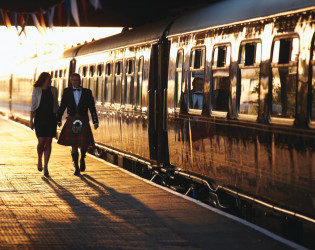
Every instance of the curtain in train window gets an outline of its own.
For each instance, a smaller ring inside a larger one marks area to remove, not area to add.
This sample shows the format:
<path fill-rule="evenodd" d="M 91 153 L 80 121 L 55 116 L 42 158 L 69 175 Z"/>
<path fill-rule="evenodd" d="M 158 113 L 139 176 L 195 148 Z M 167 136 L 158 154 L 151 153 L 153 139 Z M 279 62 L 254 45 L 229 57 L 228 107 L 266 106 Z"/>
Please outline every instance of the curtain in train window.
<path fill-rule="evenodd" d="M 272 101 L 271 114 L 273 117 L 288 118 L 294 118 L 296 110 L 296 99 L 297 77 L 297 65 L 299 49 L 299 38 L 283 38 L 285 39 L 274 40 L 274 46 L 272 62 Z"/>
<path fill-rule="evenodd" d="M 239 90 L 240 95 L 239 100 L 240 100 L 239 111 L 240 114 L 255 115 L 255 117 L 258 113 L 259 88 L 260 65 L 261 59 L 261 42 L 254 42 L 252 43 L 248 43 L 241 45 L 240 50 L 239 66 L 240 72 L 240 86 L 239 84 L 240 92 Z"/>
<path fill-rule="evenodd" d="M 102 101 L 101 90 L 103 82 L 103 76 L 104 66 L 103 64 L 99 64 L 97 67 L 97 76 L 96 80 L 95 95 L 95 99 L 96 101 L 100 102 Z"/>
<path fill-rule="evenodd" d="M 126 67 L 125 86 L 125 90 L 124 94 L 125 104 L 134 104 L 134 59 L 127 59 L 126 62 Z"/>
<path fill-rule="evenodd" d="M 137 106 L 142 106 L 142 89 L 143 73 L 143 57 L 140 57 L 138 63 L 137 81 L 137 85 L 136 102 Z"/>
<path fill-rule="evenodd" d="M 222 45 L 224 46 L 219 46 L 215 47 L 213 52 L 212 71 L 213 88 L 212 97 L 212 110 L 219 111 L 228 112 L 229 101 L 230 95 L 230 79 L 229 75 L 230 57 L 230 46 L 226 45 Z"/>
<path fill-rule="evenodd" d="M 115 70 L 114 87 L 114 103 L 119 103 L 120 105 L 121 101 L 122 83 L 122 61 L 120 61 L 115 63 Z"/>
<path fill-rule="evenodd" d="M 174 94 L 174 101 L 175 107 L 180 107 L 180 98 L 182 91 L 183 70 L 183 50 L 179 50 L 177 54 L 176 65 L 175 79 Z"/>
<path fill-rule="evenodd" d="M 113 90 L 112 83 L 112 63 L 108 63 L 106 64 L 105 81 L 104 94 L 104 98 L 105 102 L 111 102 L 112 94 L 112 88 Z"/>
<path fill-rule="evenodd" d="M 314 121 L 315 121 L 315 38 L 314 36 L 313 43 L 313 50 L 311 56 L 312 75 L 311 89 L 312 99 L 311 116 L 311 120 Z"/>
<path fill-rule="evenodd" d="M 203 48 L 200 48 L 192 50 L 191 57 L 190 65 L 189 94 L 189 108 L 192 109 L 202 109 L 203 99 L 204 77 L 205 54 L 205 49 Z"/>

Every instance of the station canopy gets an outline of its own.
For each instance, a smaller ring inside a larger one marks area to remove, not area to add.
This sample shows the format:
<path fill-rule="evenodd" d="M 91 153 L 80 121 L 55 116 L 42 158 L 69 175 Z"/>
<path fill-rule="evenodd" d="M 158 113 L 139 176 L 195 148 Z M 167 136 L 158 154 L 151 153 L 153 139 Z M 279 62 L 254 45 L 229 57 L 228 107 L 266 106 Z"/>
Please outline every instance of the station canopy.
<path fill-rule="evenodd" d="M 59 26 L 88 27 L 134 27 L 157 21 L 162 19 L 180 15 L 192 9 L 195 9 L 219 0 L 183 0 L 179 1 L 163 0 L 154 1 L 142 0 L 132 0 L 134 1 L 121 0 L 117 1 L 113 0 L 34 0 L 30 1 L 20 0 L 7 0 L 0 2 L 0 13 L 1 11 L 0 25 L 25 27 L 31 25 L 45 27 Z"/>

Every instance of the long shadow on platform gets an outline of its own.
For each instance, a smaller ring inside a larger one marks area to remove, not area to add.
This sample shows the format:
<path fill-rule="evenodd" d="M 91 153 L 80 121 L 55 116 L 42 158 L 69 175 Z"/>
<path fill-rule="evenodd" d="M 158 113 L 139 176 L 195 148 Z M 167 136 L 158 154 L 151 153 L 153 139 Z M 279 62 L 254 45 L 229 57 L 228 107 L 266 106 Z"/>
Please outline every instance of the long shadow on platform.
<path fill-rule="evenodd" d="M 183 247 L 192 247 L 191 243 L 166 226 L 158 215 L 128 194 L 119 193 L 103 184 L 97 181 L 92 177 L 86 174 L 81 177 L 82 181 L 95 191 L 98 195 L 89 198 L 88 194 L 84 196 L 81 200 L 68 190 L 51 178 L 43 178 L 44 181 L 52 188 L 59 198 L 65 201 L 71 208 L 77 219 L 73 219 L 71 223 L 67 222 L 47 222 L 49 227 L 53 229 L 61 242 L 70 248 L 120 248 L 149 249 L 153 246 L 158 248 Z M 188 225 L 182 225 L 184 228 Z M 133 205 L 131 208 L 129 204 Z"/>

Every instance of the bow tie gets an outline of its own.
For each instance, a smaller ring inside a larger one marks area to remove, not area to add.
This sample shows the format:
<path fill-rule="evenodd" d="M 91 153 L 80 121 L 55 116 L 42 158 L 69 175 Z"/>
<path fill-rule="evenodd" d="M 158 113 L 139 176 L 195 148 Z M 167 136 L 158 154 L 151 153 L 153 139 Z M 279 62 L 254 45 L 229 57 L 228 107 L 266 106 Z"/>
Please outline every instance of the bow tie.
<path fill-rule="evenodd" d="M 73 91 L 80 91 L 82 89 L 78 88 L 73 88 Z"/>

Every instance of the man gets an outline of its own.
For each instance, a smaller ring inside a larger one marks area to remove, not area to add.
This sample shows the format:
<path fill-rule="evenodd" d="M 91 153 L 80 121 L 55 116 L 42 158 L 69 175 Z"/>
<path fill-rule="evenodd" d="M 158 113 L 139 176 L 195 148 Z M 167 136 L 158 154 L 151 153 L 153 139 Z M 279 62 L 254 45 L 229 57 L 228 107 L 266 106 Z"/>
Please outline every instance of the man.
<path fill-rule="evenodd" d="M 86 169 L 85 160 L 84 160 L 88 147 L 95 145 L 93 135 L 89 123 L 88 110 L 89 108 L 95 130 L 98 128 L 98 119 L 94 101 L 91 90 L 81 87 L 81 79 L 79 74 L 73 73 L 70 77 L 70 82 L 72 86 L 65 89 L 64 90 L 60 106 L 57 112 L 57 123 L 60 128 L 61 124 L 61 120 L 66 107 L 68 116 L 65 124 L 62 129 L 58 142 L 60 145 L 72 146 L 72 150 L 71 153 L 75 168 L 74 175 L 78 175 Z M 80 168 L 78 162 L 79 157 L 78 148 L 80 148 L 81 153 Z"/>

